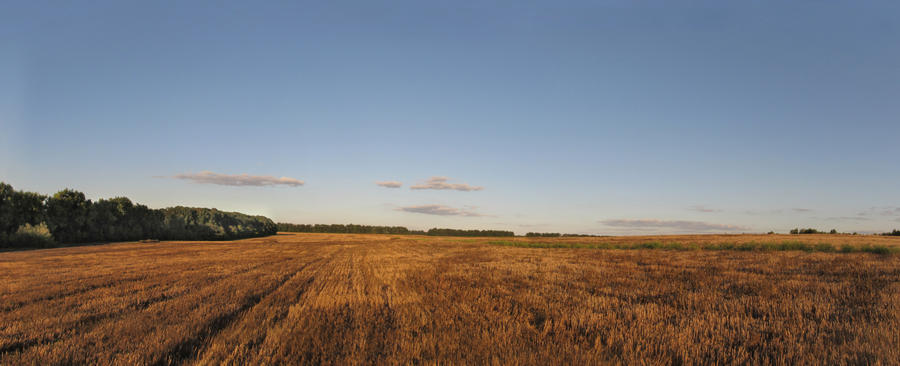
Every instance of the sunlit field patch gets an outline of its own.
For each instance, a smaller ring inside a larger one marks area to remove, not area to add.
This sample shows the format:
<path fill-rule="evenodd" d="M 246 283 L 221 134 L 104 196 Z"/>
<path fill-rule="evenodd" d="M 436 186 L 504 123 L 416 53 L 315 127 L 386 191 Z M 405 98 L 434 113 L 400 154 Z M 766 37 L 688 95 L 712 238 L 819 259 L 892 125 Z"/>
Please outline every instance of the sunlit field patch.
<path fill-rule="evenodd" d="M 241 241 L 128 243 L 0 253 L 0 365 L 41 364 L 671 364 L 894 364 L 900 354 L 900 255 L 872 254 L 861 248 L 893 245 L 874 237 L 806 238 L 755 236 L 703 236 L 530 239 L 458 238 L 344 234 L 282 234 Z M 581 250 L 583 246 L 611 250 Z"/>

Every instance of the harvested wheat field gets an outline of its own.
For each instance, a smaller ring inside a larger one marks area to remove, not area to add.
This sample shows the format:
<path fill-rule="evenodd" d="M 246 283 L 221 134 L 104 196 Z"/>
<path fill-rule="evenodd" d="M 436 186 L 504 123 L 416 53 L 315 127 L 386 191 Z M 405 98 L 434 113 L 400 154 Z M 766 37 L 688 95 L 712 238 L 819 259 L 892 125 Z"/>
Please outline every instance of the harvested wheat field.
<path fill-rule="evenodd" d="M 412 236 L 283 233 L 272 237 L 226 242 L 183 242 L 131 243 L 0 253 L 0 364 L 351 364 L 853 364 L 900 364 L 900 255 L 888 253 L 810 251 L 529 248 L 497 244 L 495 239 L 443 238 Z M 678 242 L 789 240 L 784 238 L 719 236 L 692 237 L 539 239 L 543 242 L 576 240 L 585 243 L 608 240 Z M 868 236 L 807 237 L 812 244 L 835 239 L 834 245 L 900 245 L 900 240 Z"/>

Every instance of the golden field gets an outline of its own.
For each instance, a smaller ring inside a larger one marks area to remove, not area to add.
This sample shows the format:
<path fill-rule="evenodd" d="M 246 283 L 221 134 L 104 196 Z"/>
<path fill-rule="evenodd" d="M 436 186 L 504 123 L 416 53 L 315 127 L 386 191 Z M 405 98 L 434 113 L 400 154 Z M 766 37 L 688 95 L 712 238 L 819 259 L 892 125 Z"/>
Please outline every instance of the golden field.
<path fill-rule="evenodd" d="M 713 364 L 900 364 L 900 255 L 861 252 L 526 248 L 496 244 L 503 242 L 639 243 L 728 243 L 801 241 L 816 244 L 900 247 L 900 238 L 838 235 L 708 235 L 649 237 L 552 238 L 450 238 L 415 236 L 282 233 L 276 236 L 228 242 L 127 243 L 0 253 L 0 365 L 99 364 Z"/>

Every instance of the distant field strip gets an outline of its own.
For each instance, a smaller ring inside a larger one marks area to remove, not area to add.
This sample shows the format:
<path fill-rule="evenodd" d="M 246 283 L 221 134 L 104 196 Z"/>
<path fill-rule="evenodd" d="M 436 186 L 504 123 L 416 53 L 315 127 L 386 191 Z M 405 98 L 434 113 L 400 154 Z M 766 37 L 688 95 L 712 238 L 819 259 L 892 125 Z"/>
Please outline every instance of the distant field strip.
<path fill-rule="evenodd" d="M 845 244 L 838 246 L 828 243 L 806 243 L 798 241 L 732 243 L 728 242 L 712 243 L 686 243 L 649 241 L 645 242 L 613 244 L 609 243 L 598 243 L 519 241 L 487 241 L 492 245 L 531 248 L 566 248 L 589 249 L 618 249 L 623 250 L 654 249 L 686 251 L 691 250 L 725 250 L 748 251 L 787 251 L 855 253 L 860 252 L 880 254 L 893 254 L 900 253 L 900 247 L 895 246 L 859 244 L 860 245 Z"/>

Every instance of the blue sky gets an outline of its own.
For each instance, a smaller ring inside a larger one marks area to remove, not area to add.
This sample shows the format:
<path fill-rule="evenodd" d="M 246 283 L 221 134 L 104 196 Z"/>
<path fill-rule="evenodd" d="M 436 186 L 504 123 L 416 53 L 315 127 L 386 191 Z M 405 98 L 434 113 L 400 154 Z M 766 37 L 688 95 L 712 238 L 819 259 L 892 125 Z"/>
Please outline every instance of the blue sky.
<path fill-rule="evenodd" d="M 798 226 L 866 232 L 900 228 L 900 101 L 900 2 L 752 2 L 484 2 L 236 2 L 113 2 L 76 3 L 6 2 L 0 12 L 0 178 L 21 189 L 50 193 L 69 186 L 96 198 L 124 195 L 155 208 L 179 204 L 263 214 L 285 222 L 403 225 L 413 228 L 445 227 L 616 234 L 785 231 Z M 284 184 L 267 176 L 297 179 L 305 184 Z M 400 189 L 377 186 L 378 181 L 400 181 Z"/>

